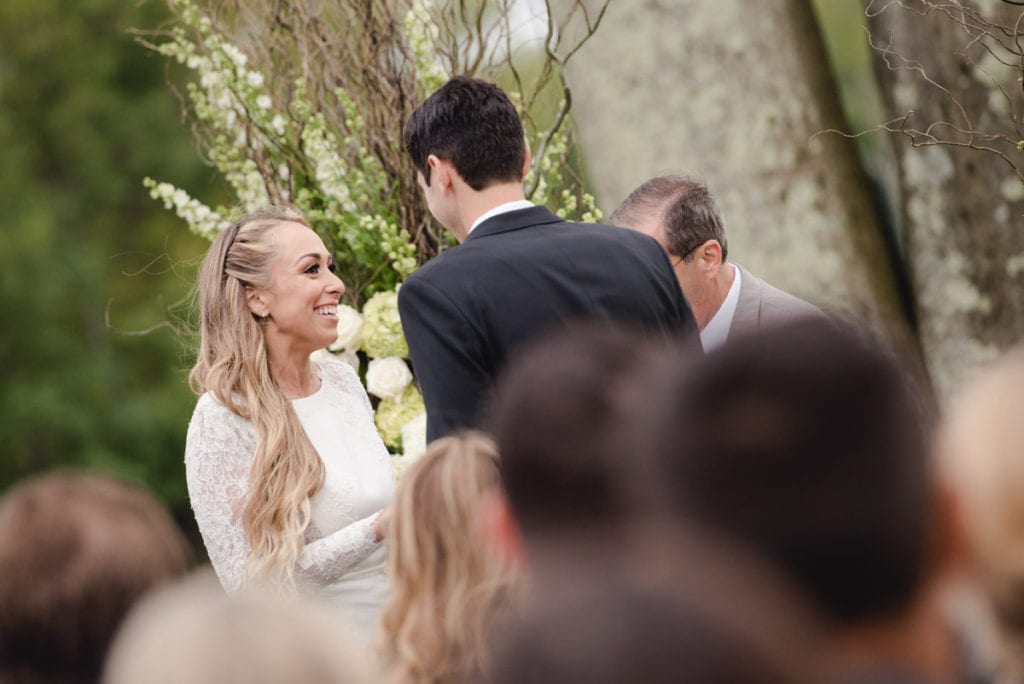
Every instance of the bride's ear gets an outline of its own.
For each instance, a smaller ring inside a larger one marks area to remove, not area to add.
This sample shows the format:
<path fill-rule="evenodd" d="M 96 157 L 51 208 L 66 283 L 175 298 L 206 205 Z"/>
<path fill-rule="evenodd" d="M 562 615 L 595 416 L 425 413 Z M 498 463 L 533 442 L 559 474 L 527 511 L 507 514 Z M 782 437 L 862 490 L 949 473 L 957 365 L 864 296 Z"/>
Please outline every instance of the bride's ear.
<path fill-rule="evenodd" d="M 252 314 L 260 318 L 266 318 L 269 313 L 265 295 L 261 289 L 250 286 L 245 287 L 247 307 Z"/>

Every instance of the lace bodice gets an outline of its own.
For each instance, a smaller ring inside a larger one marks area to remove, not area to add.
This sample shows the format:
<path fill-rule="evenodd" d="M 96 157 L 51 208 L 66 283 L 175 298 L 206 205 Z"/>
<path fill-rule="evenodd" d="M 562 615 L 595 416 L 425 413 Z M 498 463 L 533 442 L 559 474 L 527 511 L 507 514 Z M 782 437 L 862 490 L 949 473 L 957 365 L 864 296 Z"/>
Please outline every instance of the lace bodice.
<path fill-rule="evenodd" d="M 376 430 L 369 400 L 354 370 L 342 362 L 326 361 L 318 365 L 322 385 L 315 394 L 291 403 L 325 465 L 326 479 L 323 488 L 311 499 L 312 516 L 296 575 L 302 581 L 325 589 L 342 581 L 347 574 L 383 573 L 383 545 L 375 541 L 372 523 L 379 511 L 393 499 L 394 483 L 390 458 Z M 189 425 L 185 458 L 188 491 L 201 535 L 213 566 L 225 589 L 232 592 L 242 586 L 250 551 L 241 520 L 249 484 L 249 470 L 256 443 L 255 426 L 229 410 L 208 393 L 200 397 Z"/>

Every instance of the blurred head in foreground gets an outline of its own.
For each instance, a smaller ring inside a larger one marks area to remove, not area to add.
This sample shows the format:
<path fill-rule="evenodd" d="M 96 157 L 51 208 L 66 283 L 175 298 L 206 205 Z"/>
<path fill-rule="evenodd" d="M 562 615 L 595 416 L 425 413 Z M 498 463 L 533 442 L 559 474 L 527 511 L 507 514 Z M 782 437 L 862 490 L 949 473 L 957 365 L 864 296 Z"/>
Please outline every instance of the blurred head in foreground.
<path fill-rule="evenodd" d="M 658 546 L 651 545 L 633 565 L 596 565 L 581 573 L 578 565 L 566 563 L 562 577 L 551 570 L 498 644 L 489 684 L 585 682 L 591 684 L 699 682 L 703 684 L 791 684 L 829 681 L 827 667 L 817 648 L 818 630 L 811 610 L 756 559 L 713 544 L 693 543 L 695 538 L 681 540 L 679 535 L 672 539 L 662 537 Z"/>
<path fill-rule="evenodd" d="M 614 538 L 623 535 L 633 514 L 624 495 L 624 471 L 631 466 L 631 456 L 619 452 L 608 439 L 620 418 L 620 396 L 623 386 L 630 382 L 639 361 L 652 344 L 611 323 L 576 323 L 552 332 L 525 346 L 500 376 L 490 410 L 490 426 L 502 456 L 502 474 L 507 495 L 505 534 L 507 548 L 528 558 L 531 569 L 550 551 L 560 556 L 567 546 L 585 543 L 611 551 Z M 523 549 L 515 549 L 520 539 Z"/>
<path fill-rule="evenodd" d="M 13 486 L 0 501 L 0 681 L 69 683 L 97 681 L 108 646 L 121 622 L 138 598 L 151 588 L 185 573 L 191 556 L 184 537 L 159 501 L 143 488 L 104 475 L 61 472 L 40 476 Z"/>
<path fill-rule="evenodd" d="M 954 403 L 942 432 L 939 451 L 946 480 L 956 494 L 963 517 L 970 563 L 995 623 L 999 640 L 996 666 L 1019 679 L 1024 675 L 1024 347 L 1018 347 L 982 371 L 964 390 Z"/>
<path fill-rule="evenodd" d="M 205 571 L 173 587 L 157 592 L 143 601 L 127 619 L 110 652 L 103 680 L 104 684 L 181 684 L 278 684 L 282 682 L 301 682 L 305 684 L 364 684 L 373 681 L 365 655 L 353 647 L 354 638 L 338 621 L 330 609 L 292 597 L 252 592 L 225 595 L 215 577 Z"/>
<path fill-rule="evenodd" d="M 479 432 L 465 432 L 433 441 L 425 453 L 412 464 L 399 482 L 393 509 L 388 554 L 392 594 L 382 619 L 385 657 L 398 682 L 428 682 L 464 681 L 484 671 L 488 657 L 486 645 L 493 621 L 506 605 L 511 579 L 506 567 L 491 547 L 485 543 L 480 516 L 490 497 L 497 496 L 501 486 L 497 450 L 491 439 Z"/>
<path fill-rule="evenodd" d="M 660 488 L 664 513 L 747 547 L 783 571 L 818 608 L 851 660 L 891 661 L 915 669 L 941 668 L 941 622 L 936 613 L 936 591 L 955 551 L 955 526 L 948 498 L 940 496 L 931 469 L 927 439 L 915 392 L 893 359 L 851 331 L 826 322 L 811 319 L 726 344 L 702 363 L 652 369 L 655 380 L 636 425 L 648 440 L 652 488 Z"/>

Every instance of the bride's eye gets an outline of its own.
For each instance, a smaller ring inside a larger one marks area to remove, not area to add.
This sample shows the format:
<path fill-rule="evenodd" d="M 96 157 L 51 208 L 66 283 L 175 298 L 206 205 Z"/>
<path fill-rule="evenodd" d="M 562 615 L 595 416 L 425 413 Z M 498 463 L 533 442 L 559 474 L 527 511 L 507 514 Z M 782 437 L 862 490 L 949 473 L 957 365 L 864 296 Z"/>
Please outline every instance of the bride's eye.
<path fill-rule="evenodd" d="M 315 263 L 310 265 L 307 269 L 305 269 L 304 273 L 309 274 L 315 274 L 319 272 L 320 267 L 319 263 Z"/>
<path fill-rule="evenodd" d="M 336 273 L 337 269 L 336 263 L 332 262 L 330 263 L 329 263 L 327 267 L 330 272 L 332 273 Z"/>

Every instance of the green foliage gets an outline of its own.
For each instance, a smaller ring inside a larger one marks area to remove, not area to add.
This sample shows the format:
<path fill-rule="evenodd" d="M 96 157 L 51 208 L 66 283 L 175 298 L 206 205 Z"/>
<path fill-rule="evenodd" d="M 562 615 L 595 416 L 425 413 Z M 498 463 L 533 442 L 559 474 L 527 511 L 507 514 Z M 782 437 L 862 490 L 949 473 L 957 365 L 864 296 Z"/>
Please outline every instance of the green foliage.
<path fill-rule="evenodd" d="M 167 66 L 133 42 L 129 27 L 164 22 L 167 12 L 159 3 L 125 3 L 118 0 L 6 0 L 0 4 L 0 162 L 0 199 L 4 208 L 4 237 L 0 244 L 0 351 L 5 365 L 0 394 L 0 489 L 28 474 L 61 466 L 112 470 L 147 483 L 172 505 L 185 506 L 182 458 L 185 429 L 194 399 L 186 386 L 179 336 L 164 328 L 143 336 L 126 334 L 168 321 L 168 307 L 186 295 L 189 281 L 170 260 L 192 259 L 204 245 L 183 231 L 138 187 L 138 178 L 150 172 L 172 175 L 191 187 L 204 188 L 210 181 L 177 117 L 177 105 L 166 89 Z"/>

